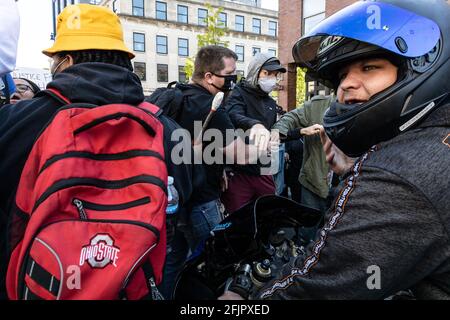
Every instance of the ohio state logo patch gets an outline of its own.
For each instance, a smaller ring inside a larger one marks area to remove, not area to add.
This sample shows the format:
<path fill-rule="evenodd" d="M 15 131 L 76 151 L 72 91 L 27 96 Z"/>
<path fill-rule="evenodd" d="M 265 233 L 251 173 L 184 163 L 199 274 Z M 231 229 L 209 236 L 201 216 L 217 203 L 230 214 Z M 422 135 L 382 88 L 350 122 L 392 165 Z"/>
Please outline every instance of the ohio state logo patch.
<path fill-rule="evenodd" d="M 114 240 L 107 234 L 98 234 L 90 240 L 90 244 L 82 247 L 80 255 L 79 264 L 82 267 L 87 260 L 89 265 L 93 268 L 103 268 L 111 263 L 115 267 L 117 267 L 118 254 L 121 250 L 119 248 L 114 246 Z"/>

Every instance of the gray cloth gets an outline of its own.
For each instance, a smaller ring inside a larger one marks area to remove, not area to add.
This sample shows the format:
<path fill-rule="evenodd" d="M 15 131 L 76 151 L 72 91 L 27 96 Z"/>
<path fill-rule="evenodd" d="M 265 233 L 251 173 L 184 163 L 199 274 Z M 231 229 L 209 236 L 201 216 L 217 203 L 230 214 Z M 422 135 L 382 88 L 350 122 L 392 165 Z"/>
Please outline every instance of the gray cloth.
<path fill-rule="evenodd" d="M 257 53 L 250 62 L 248 67 L 246 80 L 246 84 L 254 89 L 259 88 L 258 83 L 258 77 L 263 65 L 267 62 L 274 60 L 279 60 L 271 55 L 272 54 L 266 53 Z"/>
<path fill-rule="evenodd" d="M 308 247 L 306 259 L 297 259 L 293 265 L 286 265 L 276 279 L 258 293 L 258 298 L 273 299 L 381 299 L 410 288 L 416 288 L 418 298 L 450 299 L 450 243 L 449 239 L 450 217 L 450 103 L 437 109 L 418 127 L 381 144 L 358 160 L 347 179 L 336 202 L 327 215 L 324 228 L 319 233 L 316 243 Z M 379 268 L 380 289 L 369 289 L 368 282 L 372 284 L 373 268 Z"/>

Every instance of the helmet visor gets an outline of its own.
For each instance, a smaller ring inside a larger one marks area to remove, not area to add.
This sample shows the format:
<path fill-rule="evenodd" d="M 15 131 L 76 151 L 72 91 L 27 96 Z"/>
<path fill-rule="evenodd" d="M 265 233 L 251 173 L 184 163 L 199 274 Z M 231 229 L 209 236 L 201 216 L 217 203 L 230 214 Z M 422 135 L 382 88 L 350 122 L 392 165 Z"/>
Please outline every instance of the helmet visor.
<path fill-rule="evenodd" d="M 387 3 L 372 1 L 361 1 L 347 7 L 333 15 L 323 21 L 297 42 L 293 49 L 293 54 L 295 61 L 304 67 L 314 69 L 326 59 L 327 54 L 337 47 L 346 38 L 356 40 L 377 46 L 404 57 L 410 58 L 422 56 L 429 52 L 437 45 L 441 35 L 440 28 L 434 21 L 407 10 Z"/>

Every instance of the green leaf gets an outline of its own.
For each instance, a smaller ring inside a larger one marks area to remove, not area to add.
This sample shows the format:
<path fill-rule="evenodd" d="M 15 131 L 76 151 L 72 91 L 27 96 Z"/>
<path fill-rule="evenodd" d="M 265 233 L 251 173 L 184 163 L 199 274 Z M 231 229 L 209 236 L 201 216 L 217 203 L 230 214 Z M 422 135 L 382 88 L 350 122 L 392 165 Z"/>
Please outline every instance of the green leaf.
<path fill-rule="evenodd" d="M 296 103 L 297 107 L 303 104 L 305 100 L 306 96 L 306 89 L 305 74 L 305 70 L 301 68 L 297 68 L 296 90 Z"/>
<path fill-rule="evenodd" d="M 200 48 L 210 45 L 220 45 L 226 47 L 229 45 L 229 41 L 221 40 L 227 34 L 228 30 L 225 26 L 223 22 L 219 21 L 219 14 L 223 12 L 223 8 L 221 7 L 214 9 L 208 2 L 205 5 L 208 11 L 208 16 L 207 14 L 206 20 L 205 33 L 197 35 L 197 47 Z M 187 57 L 185 67 L 186 76 L 189 80 L 192 77 L 194 68 L 194 58 L 188 58 Z"/>

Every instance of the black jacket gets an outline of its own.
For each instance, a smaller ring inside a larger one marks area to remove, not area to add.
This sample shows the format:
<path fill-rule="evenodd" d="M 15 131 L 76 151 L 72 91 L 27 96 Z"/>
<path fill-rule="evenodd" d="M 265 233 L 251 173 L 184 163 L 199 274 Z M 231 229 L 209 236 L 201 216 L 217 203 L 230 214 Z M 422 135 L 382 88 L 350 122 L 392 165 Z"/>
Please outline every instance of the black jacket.
<path fill-rule="evenodd" d="M 381 144 L 360 158 L 352 169 L 335 203 L 327 214 L 325 227 L 317 234 L 316 242 L 307 249 L 306 259 L 300 257 L 284 266 L 273 280 L 259 292 L 259 298 L 272 299 L 384 299 L 402 290 L 412 288 L 417 298 L 434 299 L 450 299 L 450 170 L 450 103 L 438 108 L 418 127 Z M 371 287 L 377 281 L 379 286 Z"/>
<path fill-rule="evenodd" d="M 36 138 L 42 129 L 63 104 L 57 99 L 45 93 L 40 93 L 33 99 L 20 102 L 15 105 L 6 105 L 0 109 L 0 152 L 1 156 L 0 167 L 0 255 L 0 299 L 4 291 L 5 265 L 5 244 L 6 224 L 8 220 L 7 213 L 13 200 L 24 164 Z M 56 75 L 53 81 L 48 84 L 48 88 L 54 88 L 60 92 L 73 103 L 83 102 L 98 105 L 117 103 L 136 105 L 140 104 L 144 99 L 143 90 L 139 78 L 133 73 L 121 67 L 103 63 L 83 63 L 71 67 Z M 192 191 L 192 167 L 188 165 L 175 166 L 167 161 L 169 175 L 175 176 L 175 186 L 180 192 L 180 203 L 186 202 Z M 169 119 L 161 118 L 164 127 L 166 159 L 170 159 L 170 151 L 174 145 L 169 139 L 171 131 L 179 126 Z"/>
<path fill-rule="evenodd" d="M 235 127 L 242 129 L 245 131 L 249 129 L 256 124 L 263 124 L 269 131 L 274 124 L 275 124 L 277 116 L 277 105 L 274 99 L 272 99 L 269 95 L 258 88 L 249 87 L 245 82 L 241 82 L 234 88 L 227 101 L 226 108 Z"/>
<path fill-rule="evenodd" d="M 269 95 L 258 88 L 250 87 L 245 81 L 241 81 L 233 90 L 228 99 L 225 106 L 229 114 L 231 120 L 236 129 L 242 129 L 246 131 L 257 124 L 262 124 L 268 131 L 276 123 L 277 113 L 277 103 Z M 261 171 L 261 164 L 253 164 L 251 165 L 237 165 L 233 166 L 234 170 L 243 173 L 254 176 L 259 176 Z"/>
<path fill-rule="evenodd" d="M 188 131 L 192 140 L 195 139 L 198 132 L 194 132 L 194 126 L 195 122 L 199 123 L 203 123 L 209 114 L 214 97 L 208 90 L 197 84 L 182 84 L 178 83 L 176 87 L 183 92 L 183 101 L 180 113 L 177 119 L 180 126 Z M 200 168 L 203 168 L 204 183 L 201 186 L 199 181 L 195 180 L 195 184 L 196 188 L 191 199 L 191 205 L 197 205 L 219 199 L 221 188 L 220 184 L 224 166 L 224 159 L 219 163 L 208 164 L 204 162 L 195 166 L 196 170 L 196 177 L 202 177 Z M 228 114 L 225 109 L 221 106 L 214 113 L 206 129 L 218 129 L 225 138 L 228 130 L 233 130 L 234 128 Z M 203 152 L 209 143 L 204 141 L 203 146 Z M 225 143 L 232 142 L 225 139 Z M 214 150 L 214 153 L 219 151 Z"/>

